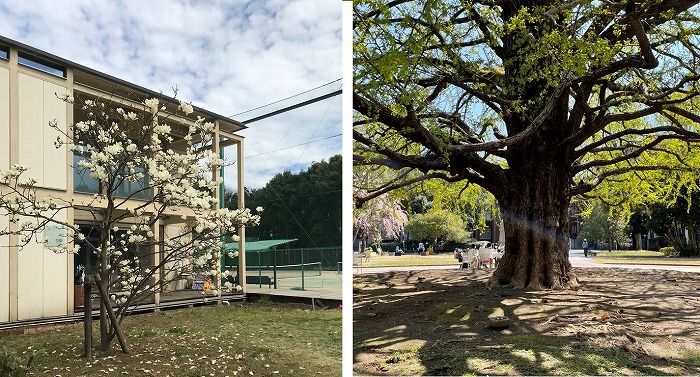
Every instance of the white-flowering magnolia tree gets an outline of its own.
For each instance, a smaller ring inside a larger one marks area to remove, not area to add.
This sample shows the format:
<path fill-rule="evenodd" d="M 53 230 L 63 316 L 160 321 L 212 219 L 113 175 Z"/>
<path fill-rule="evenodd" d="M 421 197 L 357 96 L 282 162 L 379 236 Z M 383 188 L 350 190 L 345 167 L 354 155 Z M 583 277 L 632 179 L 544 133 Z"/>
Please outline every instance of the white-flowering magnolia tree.
<path fill-rule="evenodd" d="M 58 132 L 56 148 L 71 148 L 79 158 L 74 159 L 76 172 L 99 183 L 99 192 L 84 200 L 51 194 L 38 187 L 29 167 L 16 164 L 9 170 L 0 172 L 0 212 L 9 213 L 10 226 L 0 230 L 0 234 L 14 234 L 18 246 L 41 240 L 46 225 L 57 226 L 65 230 L 64 242 L 47 246 L 55 253 L 78 253 L 80 244 L 97 258 L 95 279 L 100 281 L 105 291 L 100 300 L 101 348 L 106 351 L 116 336 L 125 353 L 127 349 L 119 332 L 119 325 L 127 313 L 128 307 L 162 289 L 168 282 L 184 273 L 206 276 L 214 285 L 206 294 L 220 295 L 222 290 L 241 289 L 229 283 L 219 284 L 230 273 L 219 268 L 225 240 L 222 235 L 227 234 L 238 240 L 235 234 L 240 227 L 258 224 L 260 216 L 247 209 L 230 210 L 220 207 L 214 191 L 223 181 L 214 174 L 224 162 L 211 147 L 214 134 L 214 124 L 199 117 L 195 120 L 184 120 L 194 112 L 190 104 L 171 100 L 147 99 L 137 108 L 106 98 L 74 99 L 70 93 L 58 95 L 64 101 L 75 104 L 76 119 L 82 119 L 65 130 L 55 121 L 49 125 Z M 88 215 L 99 237 L 86 238 L 86 230 L 65 220 L 65 210 L 70 209 Z M 178 234 L 159 235 L 159 218 L 172 223 L 175 215 L 180 225 Z"/>

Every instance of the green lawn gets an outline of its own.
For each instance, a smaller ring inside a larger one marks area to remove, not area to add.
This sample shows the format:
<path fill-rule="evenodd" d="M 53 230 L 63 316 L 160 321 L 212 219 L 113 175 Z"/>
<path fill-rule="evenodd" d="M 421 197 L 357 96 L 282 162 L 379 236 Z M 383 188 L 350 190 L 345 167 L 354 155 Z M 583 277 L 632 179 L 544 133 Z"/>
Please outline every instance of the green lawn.
<path fill-rule="evenodd" d="M 363 267 L 378 267 L 413 266 L 423 266 L 446 265 L 454 265 L 458 264 L 458 260 L 454 258 L 453 253 L 441 253 L 438 254 L 423 256 L 416 254 L 408 254 L 400 256 L 374 256 L 370 258 L 369 262 L 365 262 L 363 257 Z"/>
<path fill-rule="evenodd" d="M 663 258 L 664 254 L 658 251 L 644 250 L 624 250 L 608 251 L 602 250 L 600 251 L 594 251 L 598 257 L 619 257 L 648 258 Z"/>
<path fill-rule="evenodd" d="M 596 251 L 596 262 L 608 264 L 633 264 L 700 265 L 700 259 L 696 258 L 672 258 L 664 257 L 662 252 L 645 250 L 637 251 L 630 250 L 628 251 Z M 363 261 L 363 267 L 393 267 L 418 266 L 457 265 L 458 261 L 454 258 L 452 253 L 442 253 L 426 256 L 421 256 L 417 254 L 411 254 L 399 256 L 372 256 L 368 262 Z"/>
<path fill-rule="evenodd" d="M 700 259 L 696 258 L 689 258 L 667 257 L 661 252 L 645 250 L 633 251 L 635 250 L 622 250 L 618 251 L 597 251 L 595 260 L 599 263 L 610 264 L 630 264 L 653 265 L 700 265 Z"/>
<path fill-rule="evenodd" d="M 66 325 L 41 333 L 8 336 L 0 339 L 0 346 L 13 351 L 26 360 L 34 350 L 43 349 L 47 353 L 39 359 L 38 366 L 29 376 L 86 376 L 109 375 L 194 377 L 199 376 L 273 376 L 278 375 L 315 376 L 341 376 L 341 310 L 312 311 L 299 305 L 258 303 L 211 306 L 161 312 L 128 317 L 124 324 L 124 330 L 131 353 L 126 355 L 116 351 L 119 347 L 115 340 L 114 349 L 108 356 L 97 351 L 92 362 L 82 358 L 82 324 Z M 94 332 L 96 338 L 100 332 L 96 325 Z"/>

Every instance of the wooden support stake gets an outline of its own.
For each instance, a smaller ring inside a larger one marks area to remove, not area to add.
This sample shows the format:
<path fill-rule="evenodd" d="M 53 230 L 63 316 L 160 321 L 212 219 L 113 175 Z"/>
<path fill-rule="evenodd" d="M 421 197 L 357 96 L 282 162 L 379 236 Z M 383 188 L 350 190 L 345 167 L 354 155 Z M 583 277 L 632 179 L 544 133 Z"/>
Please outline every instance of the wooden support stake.
<path fill-rule="evenodd" d="M 95 279 L 98 290 L 100 291 L 101 299 L 103 303 L 107 310 L 108 315 L 117 337 L 123 353 L 129 353 L 125 340 L 121 331 L 120 326 L 113 311 L 112 307 L 106 292 L 102 283 L 101 277 L 99 275 L 95 275 Z"/>
<path fill-rule="evenodd" d="M 84 287 L 83 285 L 84 297 L 83 296 L 84 304 L 84 356 L 88 359 L 92 359 L 92 309 L 91 286 L 91 276 L 85 276 Z"/>

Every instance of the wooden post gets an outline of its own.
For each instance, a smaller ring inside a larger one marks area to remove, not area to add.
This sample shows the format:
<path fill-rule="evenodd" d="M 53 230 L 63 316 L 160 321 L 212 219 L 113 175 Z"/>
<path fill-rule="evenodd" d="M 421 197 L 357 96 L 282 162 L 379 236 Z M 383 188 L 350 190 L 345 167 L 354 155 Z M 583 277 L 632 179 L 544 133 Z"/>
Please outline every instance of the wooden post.
<path fill-rule="evenodd" d="M 125 340 L 121 331 L 120 326 L 117 320 L 110 302 L 102 283 L 101 278 L 99 274 L 95 275 L 95 279 L 97 287 L 100 292 L 102 305 L 107 308 L 107 314 L 109 317 L 111 322 L 111 326 L 113 327 L 123 352 L 124 353 L 129 353 Z"/>
<path fill-rule="evenodd" d="M 92 359 L 92 310 L 91 287 L 92 280 L 90 275 L 86 275 L 83 288 L 84 296 L 83 298 L 84 302 L 84 356 L 88 359 Z"/>

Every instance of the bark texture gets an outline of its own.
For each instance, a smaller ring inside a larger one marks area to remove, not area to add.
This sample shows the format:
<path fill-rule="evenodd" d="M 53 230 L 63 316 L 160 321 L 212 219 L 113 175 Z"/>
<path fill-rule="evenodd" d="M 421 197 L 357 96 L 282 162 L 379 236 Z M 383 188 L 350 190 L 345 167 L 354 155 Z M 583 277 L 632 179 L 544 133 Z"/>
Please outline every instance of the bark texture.
<path fill-rule="evenodd" d="M 492 278 L 489 282 L 489 286 L 500 285 L 511 285 L 517 288 L 525 288 L 534 290 L 547 289 L 565 289 L 578 287 L 578 280 L 573 272 L 568 258 L 569 244 L 569 222 L 568 209 L 570 202 L 571 173 L 568 167 L 571 159 L 571 150 L 561 141 L 560 134 L 554 129 L 562 129 L 561 125 L 548 124 L 538 136 L 533 138 L 532 145 L 525 145 L 521 148 L 514 148 L 509 162 L 510 168 L 507 172 L 507 187 L 495 191 L 501 207 L 506 238 L 506 252 Z"/>

